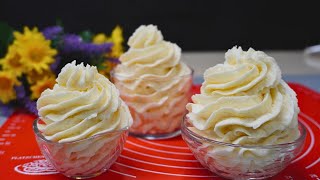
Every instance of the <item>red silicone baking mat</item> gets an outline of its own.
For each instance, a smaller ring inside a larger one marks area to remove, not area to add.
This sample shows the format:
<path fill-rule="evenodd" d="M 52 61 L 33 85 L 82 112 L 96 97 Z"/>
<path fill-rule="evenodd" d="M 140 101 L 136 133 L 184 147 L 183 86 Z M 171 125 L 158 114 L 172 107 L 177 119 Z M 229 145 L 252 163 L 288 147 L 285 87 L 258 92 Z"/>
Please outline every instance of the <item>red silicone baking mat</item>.
<path fill-rule="evenodd" d="M 129 137 L 122 153 L 115 164 L 111 167 L 109 171 L 94 179 L 165 179 L 221 179 L 203 168 L 193 156 L 180 136 L 172 139 L 152 141 Z M 21 180 L 30 179 L 68 179 L 62 175 L 57 173 L 47 162 L 41 154 L 34 137 L 32 129 L 32 123 L 35 117 L 28 114 L 16 112 L 7 121 L 0 130 L 0 179 L 17 179 Z M 320 134 L 320 94 L 312 90 L 298 84 L 289 84 L 297 92 L 301 112 L 299 115 L 299 119 L 307 128 L 308 133 L 304 151 L 293 161 L 291 165 L 273 179 L 320 179 L 320 138 L 318 134 Z M 194 86 L 194 92 L 199 92 L 199 86 Z"/>

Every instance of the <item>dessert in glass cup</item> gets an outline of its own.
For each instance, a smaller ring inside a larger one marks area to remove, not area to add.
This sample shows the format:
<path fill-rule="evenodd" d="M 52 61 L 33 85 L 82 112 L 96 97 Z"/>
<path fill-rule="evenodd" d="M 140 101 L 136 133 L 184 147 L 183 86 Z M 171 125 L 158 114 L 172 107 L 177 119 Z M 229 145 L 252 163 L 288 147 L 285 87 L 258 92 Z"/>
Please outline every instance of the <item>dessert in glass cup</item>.
<path fill-rule="evenodd" d="M 33 127 L 38 144 L 43 154 L 50 163 L 55 167 L 57 171 L 69 177 L 79 179 L 93 177 L 105 172 L 115 161 L 120 154 L 128 134 L 128 130 L 132 123 L 132 118 L 128 108 L 124 102 L 120 99 L 118 90 L 107 78 L 97 72 L 96 67 L 89 65 L 85 66 L 82 64 L 76 65 L 74 61 L 65 66 L 59 74 L 53 89 L 48 89 L 43 92 L 37 102 L 37 106 L 39 113 L 39 117 L 34 122 Z"/>
<path fill-rule="evenodd" d="M 191 94 L 193 70 L 181 61 L 181 49 L 175 44 L 164 40 L 161 32 L 153 25 L 142 25 L 133 33 L 128 42 L 129 50 L 120 57 L 120 63 L 111 74 L 112 79 L 116 87 L 119 89 L 121 97 L 127 104 L 131 112 L 133 119 L 133 124 L 130 130 L 130 134 L 140 137 L 151 139 L 169 138 L 178 135 L 180 132 L 181 121 L 186 112 L 185 106 L 191 98 Z"/>
<path fill-rule="evenodd" d="M 184 119 L 182 123 L 182 136 L 200 163 L 211 171 L 225 178 L 252 179 L 261 179 L 273 176 L 285 168 L 297 155 L 302 150 L 306 135 L 305 127 L 298 121 L 298 117 L 299 109 L 295 92 L 281 79 L 281 71 L 274 59 L 261 51 L 256 51 L 250 48 L 248 51 L 244 51 L 239 47 L 234 47 L 225 54 L 225 63 L 217 65 L 206 70 L 204 74 L 204 81 L 201 87 L 201 92 L 192 97 L 192 102 L 186 106 L 189 112 Z"/>

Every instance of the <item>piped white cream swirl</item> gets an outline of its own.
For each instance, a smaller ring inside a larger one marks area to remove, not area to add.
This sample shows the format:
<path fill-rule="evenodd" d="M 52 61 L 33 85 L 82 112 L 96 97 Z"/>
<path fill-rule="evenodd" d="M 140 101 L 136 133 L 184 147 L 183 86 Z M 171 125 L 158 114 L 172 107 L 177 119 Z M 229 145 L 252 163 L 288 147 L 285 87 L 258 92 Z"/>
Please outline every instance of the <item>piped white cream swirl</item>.
<path fill-rule="evenodd" d="M 142 25 L 137 29 L 129 39 L 128 44 L 130 47 L 130 49 L 120 57 L 121 64 L 115 70 L 119 78 L 124 79 L 132 79 L 136 78 L 147 79 L 152 79 L 156 78 L 167 79 L 174 77 L 190 74 L 191 70 L 182 62 L 180 61 L 181 57 L 181 50 L 176 44 L 163 40 L 163 36 L 156 26 L 150 25 L 146 26 Z"/>
<path fill-rule="evenodd" d="M 299 136 L 299 132 L 297 124 L 297 115 L 299 111 L 295 92 L 281 79 L 281 73 L 277 64 L 273 58 L 260 51 L 256 51 L 250 48 L 248 51 L 244 51 L 240 48 L 234 47 L 226 53 L 224 64 L 219 64 L 206 70 L 204 74 L 204 82 L 201 88 L 201 93 L 192 97 L 193 103 L 188 104 L 187 108 L 189 112 L 188 117 L 194 126 L 196 131 L 216 140 L 230 143 L 246 145 L 257 145 L 276 144 L 290 142 L 294 141 Z"/>
<path fill-rule="evenodd" d="M 76 66 L 75 61 L 66 65 L 61 71 L 56 80 L 57 84 L 52 89 L 48 89 L 43 92 L 37 102 L 37 106 L 40 118 L 46 123 L 38 125 L 44 136 L 49 140 L 61 142 L 67 142 L 84 139 L 100 133 L 119 129 L 132 125 L 132 118 L 128 109 L 124 102 L 119 97 L 119 92 L 111 82 L 97 71 L 96 67 L 87 65 L 86 67 L 82 63 Z"/>

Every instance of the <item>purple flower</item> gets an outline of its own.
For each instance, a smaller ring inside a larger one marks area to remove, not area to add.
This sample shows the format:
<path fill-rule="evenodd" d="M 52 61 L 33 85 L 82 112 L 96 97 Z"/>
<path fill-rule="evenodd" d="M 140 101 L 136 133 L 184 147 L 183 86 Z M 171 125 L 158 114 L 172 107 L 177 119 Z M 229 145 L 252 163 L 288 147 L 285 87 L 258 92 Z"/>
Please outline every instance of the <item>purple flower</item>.
<path fill-rule="evenodd" d="M 10 104 L 2 104 L 0 101 L 0 116 L 8 117 L 13 113 L 14 109 Z M 1 122 L 0 125 L 1 127 Z"/>
<path fill-rule="evenodd" d="M 25 89 L 23 85 L 19 85 L 21 86 L 16 86 L 14 87 L 16 92 L 17 99 L 19 100 L 25 98 L 26 94 Z"/>
<path fill-rule="evenodd" d="M 63 32 L 63 28 L 60 26 L 51 26 L 46 28 L 42 31 L 42 32 L 46 39 L 51 39 L 51 40 L 56 38 L 59 34 Z"/>
<path fill-rule="evenodd" d="M 81 37 L 73 34 L 68 34 L 63 37 L 63 49 L 62 47 L 61 51 L 68 54 L 69 53 L 75 52 L 79 50 L 80 49 L 80 45 L 82 41 Z"/>
<path fill-rule="evenodd" d="M 114 63 L 119 64 L 120 62 L 121 61 L 117 58 L 109 58 L 107 59 Z"/>
<path fill-rule="evenodd" d="M 80 36 L 73 34 L 66 34 L 63 38 L 65 45 L 78 45 L 82 42 L 82 38 Z"/>
<path fill-rule="evenodd" d="M 36 101 L 32 101 L 27 95 L 26 97 L 26 92 L 24 86 L 22 85 L 18 86 L 15 86 L 16 96 L 17 94 L 17 99 L 27 111 L 30 111 L 28 112 L 35 114 L 36 116 L 38 112 L 36 106 Z"/>
<path fill-rule="evenodd" d="M 24 106 L 26 109 L 27 110 L 31 113 L 36 114 L 34 115 L 38 115 L 38 113 L 36 101 L 32 101 L 30 98 L 26 97 L 23 99 Z"/>
<path fill-rule="evenodd" d="M 56 74 L 58 74 L 60 71 L 59 66 L 61 62 L 61 57 L 60 56 L 56 56 L 55 59 L 55 60 L 50 66 L 51 71 L 55 73 Z"/>
<path fill-rule="evenodd" d="M 72 34 L 67 34 L 69 35 L 65 35 L 63 39 L 63 47 L 61 50 L 62 52 L 67 53 L 79 53 L 79 52 L 89 56 L 100 55 L 106 53 L 110 51 L 113 45 L 112 43 L 95 44 L 91 43 L 83 42 L 82 38 L 79 36 Z"/>
<path fill-rule="evenodd" d="M 110 51 L 113 44 L 111 43 L 96 44 L 90 43 L 81 43 L 83 44 L 79 47 L 81 48 L 80 50 L 86 54 L 91 55 L 98 55 L 106 53 Z"/>

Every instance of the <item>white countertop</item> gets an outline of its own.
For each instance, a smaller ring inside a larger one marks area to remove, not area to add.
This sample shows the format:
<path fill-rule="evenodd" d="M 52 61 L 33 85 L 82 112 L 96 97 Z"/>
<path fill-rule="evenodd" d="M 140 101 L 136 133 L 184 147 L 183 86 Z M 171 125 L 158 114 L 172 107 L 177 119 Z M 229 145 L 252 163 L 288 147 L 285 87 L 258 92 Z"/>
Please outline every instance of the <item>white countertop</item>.
<path fill-rule="evenodd" d="M 275 58 L 281 69 L 283 75 L 320 75 L 320 69 L 313 68 L 305 63 L 303 56 L 303 51 L 265 51 L 268 55 Z M 224 56 L 225 52 L 219 51 L 214 52 L 183 52 L 182 57 L 184 62 L 185 62 L 195 70 L 195 76 L 202 76 L 206 69 L 224 61 Z"/>

